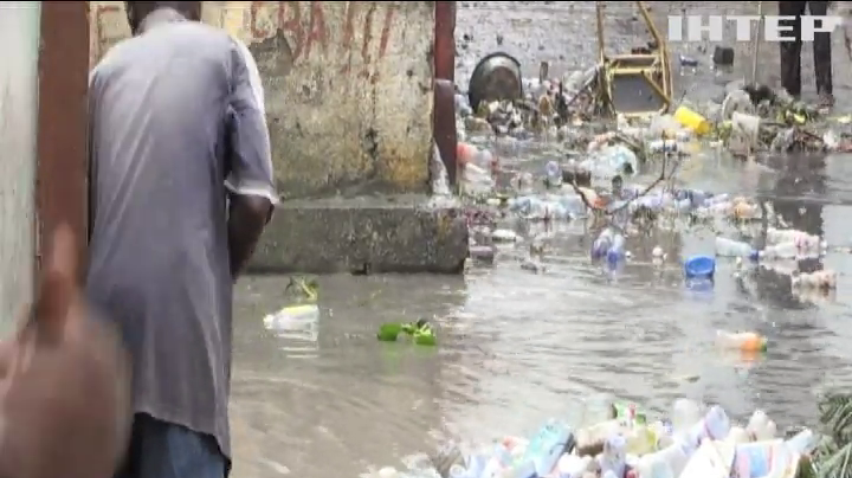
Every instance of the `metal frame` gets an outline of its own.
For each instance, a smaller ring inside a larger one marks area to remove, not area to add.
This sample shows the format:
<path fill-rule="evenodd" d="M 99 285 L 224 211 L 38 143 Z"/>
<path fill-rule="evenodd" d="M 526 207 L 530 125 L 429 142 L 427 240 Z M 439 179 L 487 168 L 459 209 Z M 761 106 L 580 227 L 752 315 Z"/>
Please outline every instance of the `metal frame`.
<path fill-rule="evenodd" d="M 665 40 L 659 33 L 643 1 L 636 2 L 647 28 L 657 46 L 656 52 L 649 54 L 621 54 L 608 56 L 605 51 L 604 1 L 596 1 L 597 32 L 599 55 L 599 63 L 602 67 L 598 80 L 598 98 L 608 109 L 613 114 L 620 113 L 614 109 L 612 101 L 612 90 L 613 78 L 619 76 L 642 76 L 647 82 L 664 100 L 665 105 L 660 111 L 621 113 L 628 117 L 645 116 L 651 114 L 664 113 L 671 107 L 673 90 L 670 55 Z M 659 75 L 659 79 L 653 77 Z"/>

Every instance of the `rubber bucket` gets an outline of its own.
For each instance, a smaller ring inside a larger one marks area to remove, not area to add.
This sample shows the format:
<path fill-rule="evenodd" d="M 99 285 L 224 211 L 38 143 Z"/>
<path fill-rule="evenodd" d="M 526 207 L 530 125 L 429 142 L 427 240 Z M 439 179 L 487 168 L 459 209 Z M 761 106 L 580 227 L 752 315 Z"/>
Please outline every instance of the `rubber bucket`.
<path fill-rule="evenodd" d="M 713 280 L 715 272 L 716 261 L 714 257 L 706 256 L 694 256 L 689 258 L 685 261 L 683 266 L 684 270 L 684 276 L 688 279 L 700 279 Z"/>
<path fill-rule="evenodd" d="M 470 79 L 468 87 L 468 95 L 471 108 L 476 111 L 482 101 L 516 100 L 523 97 L 523 91 L 521 66 L 517 59 L 504 52 L 494 52 L 482 58 L 476 66 Z"/>

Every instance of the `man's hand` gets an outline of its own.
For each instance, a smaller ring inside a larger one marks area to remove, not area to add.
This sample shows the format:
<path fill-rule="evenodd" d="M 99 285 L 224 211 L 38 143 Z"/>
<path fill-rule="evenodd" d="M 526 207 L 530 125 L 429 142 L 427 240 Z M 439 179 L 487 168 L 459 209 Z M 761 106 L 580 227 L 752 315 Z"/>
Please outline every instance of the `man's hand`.
<path fill-rule="evenodd" d="M 107 323 L 94 318 L 77 285 L 78 270 L 76 241 L 69 227 L 63 225 L 54 234 L 47 264 L 42 273 L 36 300 L 15 337 L 11 341 L 0 344 L 0 476 L 11 478 L 111 478 L 124 453 L 132 419 L 129 400 L 130 375 L 128 361 L 117 336 Z"/>

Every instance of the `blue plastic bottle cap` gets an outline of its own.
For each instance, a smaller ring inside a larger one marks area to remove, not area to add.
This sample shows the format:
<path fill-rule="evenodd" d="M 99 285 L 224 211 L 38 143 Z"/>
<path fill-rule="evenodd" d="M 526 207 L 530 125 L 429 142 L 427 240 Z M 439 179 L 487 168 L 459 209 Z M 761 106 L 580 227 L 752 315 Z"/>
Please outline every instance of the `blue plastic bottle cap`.
<path fill-rule="evenodd" d="M 760 256 L 760 251 L 754 250 L 752 250 L 748 257 L 751 261 L 756 262 L 759 260 Z"/>

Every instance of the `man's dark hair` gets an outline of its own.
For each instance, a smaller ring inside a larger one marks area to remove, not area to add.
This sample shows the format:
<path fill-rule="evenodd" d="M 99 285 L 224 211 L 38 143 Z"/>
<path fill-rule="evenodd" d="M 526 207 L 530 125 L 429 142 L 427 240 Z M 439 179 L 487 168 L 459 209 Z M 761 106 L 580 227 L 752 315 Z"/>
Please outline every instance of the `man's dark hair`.
<path fill-rule="evenodd" d="M 126 11 L 131 30 L 135 35 L 143 21 L 148 15 L 156 10 L 163 8 L 170 8 L 176 11 L 189 20 L 200 21 L 201 17 L 202 1 L 126 1 Z"/>

